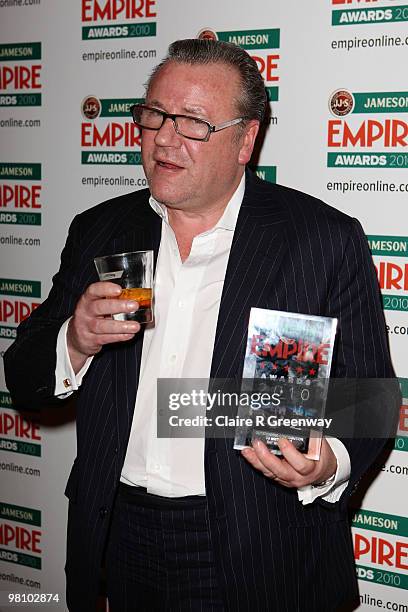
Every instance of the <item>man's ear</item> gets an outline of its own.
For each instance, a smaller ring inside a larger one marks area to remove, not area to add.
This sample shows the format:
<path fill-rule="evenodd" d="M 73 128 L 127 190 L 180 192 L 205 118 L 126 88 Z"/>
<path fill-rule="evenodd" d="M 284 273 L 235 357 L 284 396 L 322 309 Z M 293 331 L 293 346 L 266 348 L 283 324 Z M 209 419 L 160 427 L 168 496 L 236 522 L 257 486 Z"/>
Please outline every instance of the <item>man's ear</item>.
<path fill-rule="evenodd" d="M 241 138 L 241 147 L 239 153 L 238 160 L 240 164 L 245 165 L 250 161 L 253 150 L 260 125 L 259 121 L 254 119 L 249 121 L 245 127 L 245 130 Z"/>

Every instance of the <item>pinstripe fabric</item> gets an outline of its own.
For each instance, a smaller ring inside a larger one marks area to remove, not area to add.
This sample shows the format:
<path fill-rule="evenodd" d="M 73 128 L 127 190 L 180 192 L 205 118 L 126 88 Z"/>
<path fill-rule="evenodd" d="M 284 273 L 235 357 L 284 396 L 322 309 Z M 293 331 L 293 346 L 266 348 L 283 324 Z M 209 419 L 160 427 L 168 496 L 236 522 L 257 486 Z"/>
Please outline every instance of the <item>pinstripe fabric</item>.
<path fill-rule="evenodd" d="M 246 190 L 234 236 L 221 301 L 211 371 L 213 377 L 237 378 L 241 376 L 250 306 L 339 317 L 339 325 L 332 374 L 342 377 L 386 377 L 393 376 L 375 273 L 362 229 L 356 221 L 305 194 L 263 182 L 248 172 Z M 232 448 L 232 440 L 206 440 L 205 469 L 210 531 L 219 580 L 227 610 L 328 611 L 356 593 L 350 534 L 346 519 L 347 496 L 382 446 L 380 441 L 345 441 L 351 457 L 352 472 L 349 486 L 338 504 L 330 505 L 322 501 L 302 507 L 295 491 L 282 488 L 255 471 Z M 106 347 L 95 359 L 78 394 L 77 433 L 79 450 L 66 490 L 70 499 L 67 561 L 68 599 L 71 611 L 92 611 L 98 587 L 98 573 L 105 545 L 108 524 L 126 448 L 134 407 L 142 342 L 142 336 L 132 343 Z M 17 404 L 40 402 L 53 394 L 56 339 L 60 325 L 69 316 L 85 287 L 96 279 L 92 259 L 101 254 L 159 247 L 160 221 L 148 206 L 148 192 L 141 191 L 104 203 L 78 216 L 73 222 L 49 299 L 19 328 L 17 340 L 4 356 L 8 385 Z M 32 378 L 27 381 L 24 372 L 32 370 Z"/>
<path fill-rule="evenodd" d="M 206 498 L 174 500 L 147 495 L 138 491 L 129 494 L 122 486 L 114 506 L 112 524 L 106 556 L 107 589 L 110 612 L 172 612 L 225 611 L 220 597 L 209 534 Z"/>

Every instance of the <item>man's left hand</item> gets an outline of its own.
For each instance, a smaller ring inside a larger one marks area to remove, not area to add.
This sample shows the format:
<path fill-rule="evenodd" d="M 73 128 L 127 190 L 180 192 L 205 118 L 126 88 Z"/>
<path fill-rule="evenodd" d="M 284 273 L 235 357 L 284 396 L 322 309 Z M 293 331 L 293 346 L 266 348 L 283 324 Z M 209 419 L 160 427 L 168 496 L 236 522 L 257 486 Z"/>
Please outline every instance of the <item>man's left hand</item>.
<path fill-rule="evenodd" d="M 298 488 L 312 484 L 318 484 L 328 479 L 335 474 L 337 467 L 337 460 L 330 446 L 325 438 L 323 438 L 321 448 L 320 459 L 317 461 L 306 458 L 303 454 L 298 451 L 290 441 L 282 438 L 278 442 L 282 455 L 282 459 L 271 452 L 264 443 L 258 440 L 254 441 L 253 448 L 247 448 L 240 451 L 246 460 L 256 469 L 262 472 L 266 477 L 274 480 L 284 486 L 292 488 Z"/>

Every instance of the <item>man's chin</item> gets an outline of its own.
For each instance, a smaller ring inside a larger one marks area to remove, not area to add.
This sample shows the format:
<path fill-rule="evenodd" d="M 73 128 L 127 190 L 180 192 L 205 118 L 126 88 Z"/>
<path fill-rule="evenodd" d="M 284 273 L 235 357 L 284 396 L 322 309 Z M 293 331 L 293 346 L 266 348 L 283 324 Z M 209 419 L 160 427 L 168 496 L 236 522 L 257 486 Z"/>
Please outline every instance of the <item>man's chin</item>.
<path fill-rule="evenodd" d="M 149 182 L 149 187 L 152 195 L 156 201 L 160 202 L 169 206 L 177 206 L 177 204 L 183 200 L 183 195 L 180 191 L 175 189 L 171 184 L 158 184 L 154 181 Z"/>

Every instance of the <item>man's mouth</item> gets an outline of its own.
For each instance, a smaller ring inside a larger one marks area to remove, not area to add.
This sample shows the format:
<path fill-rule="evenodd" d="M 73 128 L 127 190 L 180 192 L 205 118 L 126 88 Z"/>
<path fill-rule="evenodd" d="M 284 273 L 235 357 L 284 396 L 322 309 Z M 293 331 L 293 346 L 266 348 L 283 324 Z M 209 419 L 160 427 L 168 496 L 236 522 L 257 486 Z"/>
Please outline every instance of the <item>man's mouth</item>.
<path fill-rule="evenodd" d="M 156 160 L 156 163 L 159 167 L 170 170 L 181 170 L 182 168 L 183 167 L 179 165 L 168 161 L 160 160 Z"/>

